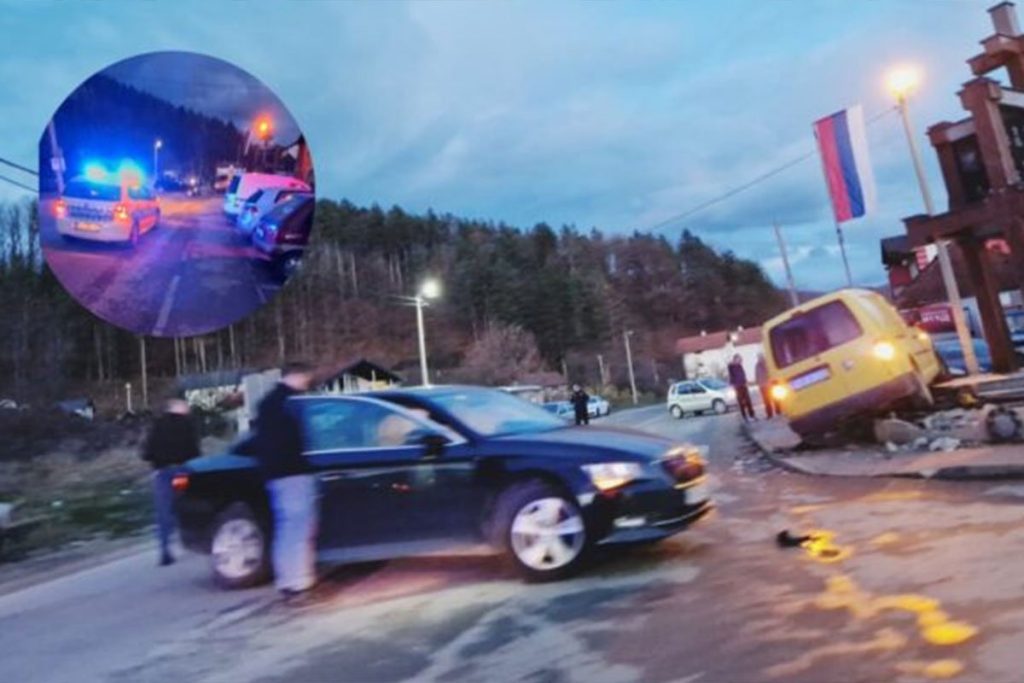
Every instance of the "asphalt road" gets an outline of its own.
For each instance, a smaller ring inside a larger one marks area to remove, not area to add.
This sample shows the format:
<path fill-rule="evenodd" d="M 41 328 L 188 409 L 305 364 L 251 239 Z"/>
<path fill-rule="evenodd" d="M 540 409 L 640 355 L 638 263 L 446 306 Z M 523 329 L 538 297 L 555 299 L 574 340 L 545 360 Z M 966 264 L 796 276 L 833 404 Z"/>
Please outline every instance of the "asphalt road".
<path fill-rule="evenodd" d="M 120 245 L 63 239 L 56 231 L 48 200 L 41 207 L 41 238 L 47 262 L 67 291 L 80 303 L 105 321 L 139 334 L 165 337 L 198 335 L 220 329 L 250 313 L 269 300 L 280 286 L 253 247 L 238 233 L 221 210 L 222 197 L 188 198 L 182 195 L 162 195 L 161 200 L 161 220 L 157 228 L 142 235 L 135 250 Z"/>
<path fill-rule="evenodd" d="M 0 681 L 400 681 L 684 681 L 697 683 L 920 681 L 956 673 L 951 680 L 1014 683 L 1020 680 L 1020 645 L 1024 636 L 1024 576 L 1015 560 L 1024 554 L 1024 491 L 1007 484 L 812 478 L 767 468 L 740 436 L 736 415 L 673 420 L 656 407 L 619 413 L 605 420 L 708 445 L 718 513 L 701 525 L 660 545 L 610 554 L 577 579 L 555 584 L 523 585 L 488 556 L 432 557 L 336 569 L 324 579 L 312 606 L 296 610 L 277 603 L 270 588 L 230 593 L 212 587 L 203 558 L 190 557 L 168 569 L 155 568 L 155 549 L 0 597 Z M 831 531 L 833 540 L 812 550 L 777 547 L 774 536 L 782 529 Z"/>

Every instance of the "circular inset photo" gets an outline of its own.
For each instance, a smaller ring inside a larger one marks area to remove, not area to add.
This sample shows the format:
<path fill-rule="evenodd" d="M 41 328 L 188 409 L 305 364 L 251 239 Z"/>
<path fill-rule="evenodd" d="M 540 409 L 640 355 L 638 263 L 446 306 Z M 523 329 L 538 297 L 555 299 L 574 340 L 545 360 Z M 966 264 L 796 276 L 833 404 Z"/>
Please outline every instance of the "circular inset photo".
<path fill-rule="evenodd" d="M 66 290 L 87 309 L 109 323 L 143 336 L 180 337 L 209 333 L 228 326 L 268 302 L 299 266 L 309 240 L 315 204 L 313 160 L 301 130 L 283 103 L 255 77 L 224 60 L 189 52 L 156 52 L 125 59 L 91 76 L 66 98 L 47 125 L 40 138 L 40 234 L 45 261 Z"/>

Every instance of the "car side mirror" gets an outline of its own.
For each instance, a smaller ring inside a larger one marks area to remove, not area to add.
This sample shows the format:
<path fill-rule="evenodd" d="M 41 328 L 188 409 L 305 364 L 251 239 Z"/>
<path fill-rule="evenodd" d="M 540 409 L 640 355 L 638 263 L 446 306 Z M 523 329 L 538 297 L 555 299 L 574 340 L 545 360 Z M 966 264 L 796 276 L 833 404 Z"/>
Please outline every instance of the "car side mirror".
<path fill-rule="evenodd" d="M 414 442 L 424 447 L 424 457 L 429 458 L 436 458 L 441 456 L 444 452 L 445 448 L 450 442 L 448 438 L 442 434 L 435 432 L 425 432 L 416 436 Z"/>

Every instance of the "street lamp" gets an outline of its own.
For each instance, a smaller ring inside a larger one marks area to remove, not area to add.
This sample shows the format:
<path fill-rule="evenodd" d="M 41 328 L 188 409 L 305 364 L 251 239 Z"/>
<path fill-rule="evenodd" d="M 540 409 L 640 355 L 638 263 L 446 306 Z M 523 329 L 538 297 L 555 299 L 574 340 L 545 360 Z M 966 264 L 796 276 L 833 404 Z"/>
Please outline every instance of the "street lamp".
<path fill-rule="evenodd" d="M 631 330 L 624 330 L 623 336 L 627 360 L 628 373 L 631 387 L 632 399 L 634 405 L 638 405 L 638 395 L 635 378 L 632 354 L 631 352 L 630 337 L 635 333 Z"/>
<path fill-rule="evenodd" d="M 931 216 L 935 215 L 934 203 L 926 179 L 920 153 L 915 138 L 909 114 L 908 101 L 911 94 L 916 91 L 921 80 L 920 70 L 915 67 L 905 65 L 892 69 L 887 76 L 886 81 L 889 90 L 896 100 L 913 162 L 915 172 L 927 214 Z M 980 371 L 971 336 L 965 319 L 962 300 L 949 254 L 947 242 L 940 238 L 936 243 L 940 269 L 950 306 L 954 324 L 964 356 L 966 370 L 969 375 L 977 375 Z"/>
<path fill-rule="evenodd" d="M 268 143 L 272 133 L 272 120 L 266 116 L 262 116 L 255 121 L 255 131 L 258 138 L 262 141 L 261 160 L 262 165 L 266 167 L 266 160 Z"/>
<path fill-rule="evenodd" d="M 427 362 L 423 308 L 427 304 L 427 300 L 440 298 L 441 292 L 441 284 L 435 279 L 431 278 L 424 281 L 413 300 L 416 307 L 418 336 L 421 376 L 423 386 L 430 386 Z"/>
<path fill-rule="evenodd" d="M 155 187 L 159 178 L 158 165 L 158 158 L 159 150 L 163 147 L 162 139 L 158 138 L 154 141 L 153 150 L 153 182 Z"/>

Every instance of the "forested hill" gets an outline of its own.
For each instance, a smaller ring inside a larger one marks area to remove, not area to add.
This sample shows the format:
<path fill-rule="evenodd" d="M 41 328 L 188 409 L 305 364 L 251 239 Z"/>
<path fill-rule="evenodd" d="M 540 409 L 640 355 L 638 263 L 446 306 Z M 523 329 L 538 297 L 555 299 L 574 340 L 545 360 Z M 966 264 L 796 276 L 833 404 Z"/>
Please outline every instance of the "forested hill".
<path fill-rule="evenodd" d="M 154 140 L 162 139 L 160 168 L 211 176 L 216 164 L 237 159 L 246 136 L 232 123 L 179 106 L 100 74 L 91 77 L 75 90 L 57 111 L 54 121 L 59 143 L 64 153 L 69 175 L 77 175 L 90 160 L 110 165 L 125 159 L 132 160 L 147 172 L 151 172 Z M 50 169 L 50 145 L 40 144 L 40 169 Z M 44 191 L 55 183 L 52 173 L 43 173 Z"/>
<path fill-rule="evenodd" d="M 178 344 L 164 339 L 146 340 L 150 382 L 204 369 L 269 366 L 291 356 L 331 365 L 359 355 L 397 369 L 413 382 L 417 377 L 415 311 L 399 297 L 413 294 L 425 277 L 439 278 L 445 293 L 425 312 L 430 359 L 438 381 L 508 382 L 541 372 L 568 371 L 574 380 L 598 384 L 603 363 L 607 382 L 625 385 L 623 331 L 630 330 L 639 384 L 659 390 L 667 379 L 679 376 L 680 362 L 672 347 L 680 335 L 757 324 L 784 308 L 784 298 L 756 264 L 715 250 L 688 232 L 676 242 L 639 232 L 625 236 L 538 224 L 529 229 L 432 213 L 414 216 L 399 209 L 359 208 L 345 201 L 319 200 L 314 243 L 300 274 L 264 309 L 228 330 Z M 0 357 L 0 396 L 92 394 L 98 385 L 118 390 L 139 375 L 140 339 L 101 323 L 67 296 L 45 268 L 39 268 L 35 207 L 0 207 L 0 236 L 28 232 L 30 240 L 5 241 L 0 262 Z"/>

